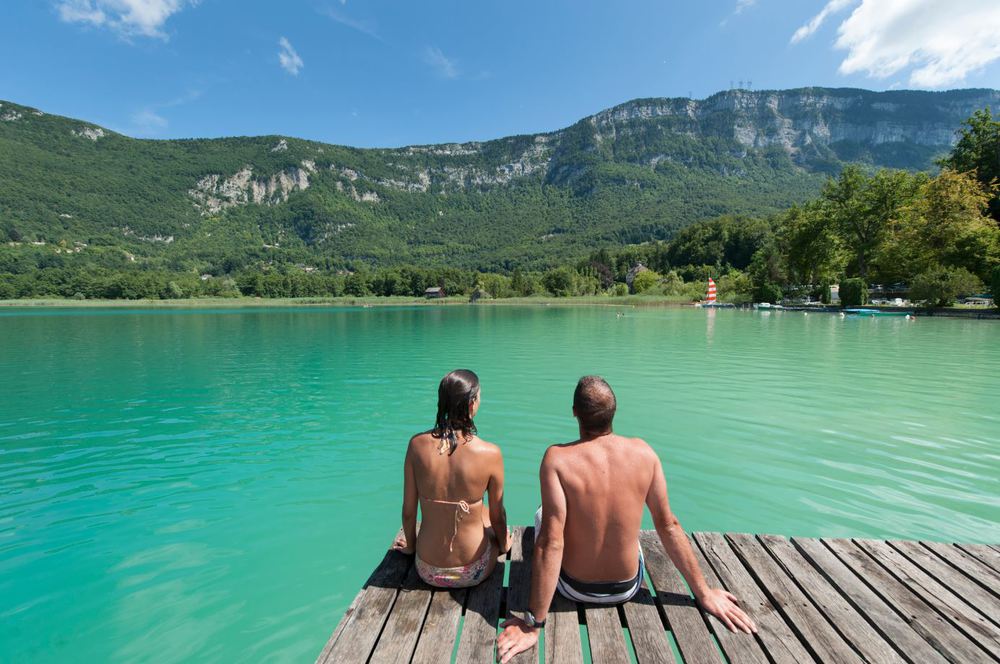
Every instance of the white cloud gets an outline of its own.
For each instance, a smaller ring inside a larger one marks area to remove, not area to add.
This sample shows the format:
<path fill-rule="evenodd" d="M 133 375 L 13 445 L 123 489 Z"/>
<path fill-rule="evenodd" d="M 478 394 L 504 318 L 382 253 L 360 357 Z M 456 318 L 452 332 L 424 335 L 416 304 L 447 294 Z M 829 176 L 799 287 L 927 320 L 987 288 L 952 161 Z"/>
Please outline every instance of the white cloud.
<path fill-rule="evenodd" d="M 324 15 L 338 23 L 339 23 L 368 36 L 381 40 L 381 37 L 378 35 L 374 24 L 368 21 L 353 18 L 338 10 L 332 7 L 327 6 L 318 10 L 320 14 Z M 342 0 L 341 5 L 347 4 Z"/>
<path fill-rule="evenodd" d="M 445 78 L 453 79 L 457 77 L 459 73 L 457 65 L 457 61 L 446 57 L 439 48 L 429 46 L 425 48 L 423 56 L 424 62 L 436 70 L 438 74 Z"/>
<path fill-rule="evenodd" d="M 726 27 L 730 20 L 740 15 L 745 11 L 757 5 L 758 0 L 737 0 L 733 11 L 720 22 L 720 27 Z"/>
<path fill-rule="evenodd" d="M 197 4 L 197 0 L 57 0 L 55 6 L 61 20 L 70 23 L 83 23 L 98 27 L 105 27 L 114 31 L 126 38 L 137 36 L 153 37 L 165 39 L 166 35 L 162 28 L 169 18 L 186 7 Z"/>
<path fill-rule="evenodd" d="M 133 134 L 139 136 L 148 136 L 155 135 L 166 129 L 169 123 L 166 118 L 160 115 L 150 108 L 145 108 L 132 115 L 131 120 L 134 130 Z"/>
<path fill-rule="evenodd" d="M 816 32 L 830 15 L 834 14 L 856 3 L 857 0 L 830 0 L 817 15 L 816 15 L 807 23 L 796 30 L 791 39 L 791 43 L 795 44 Z"/>
<path fill-rule="evenodd" d="M 304 62 L 286 38 L 282 36 L 279 40 L 279 44 L 280 48 L 278 56 L 281 67 L 294 76 L 297 76 L 299 72 L 304 66 Z"/>
<path fill-rule="evenodd" d="M 839 26 L 835 47 L 848 52 L 839 68 L 840 73 L 847 75 L 863 72 L 870 77 L 884 79 L 909 70 L 909 85 L 913 87 L 936 88 L 961 83 L 967 76 L 1000 59 L 1000 2 L 993 0 L 863 0 Z M 793 35 L 793 44 L 814 32 L 828 15 L 850 4 L 851 0 L 832 0 L 820 14 Z"/>

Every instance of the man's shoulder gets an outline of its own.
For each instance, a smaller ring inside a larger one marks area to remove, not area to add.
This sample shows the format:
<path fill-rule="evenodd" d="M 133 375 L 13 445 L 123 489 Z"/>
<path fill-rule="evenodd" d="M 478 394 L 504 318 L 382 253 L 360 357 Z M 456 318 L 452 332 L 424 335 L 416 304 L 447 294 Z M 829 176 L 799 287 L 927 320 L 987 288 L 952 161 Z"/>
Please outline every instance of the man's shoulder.
<path fill-rule="evenodd" d="M 560 464 L 568 456 L 572 456 L 574 450 L 578 444 L 578 440 L 573 442 L 563 443 L 550 445 L 546 450 L 543 456 L 542 463 L 543 466 L 549 465 L 550 466 Z"/>
<path fill-rule="evenodd" d="M 620 442 L 638 449 L 640 449 L 646 452 L 655 453 L 652 448 L 644 439 L 637 437 L 619 436 Z"/>

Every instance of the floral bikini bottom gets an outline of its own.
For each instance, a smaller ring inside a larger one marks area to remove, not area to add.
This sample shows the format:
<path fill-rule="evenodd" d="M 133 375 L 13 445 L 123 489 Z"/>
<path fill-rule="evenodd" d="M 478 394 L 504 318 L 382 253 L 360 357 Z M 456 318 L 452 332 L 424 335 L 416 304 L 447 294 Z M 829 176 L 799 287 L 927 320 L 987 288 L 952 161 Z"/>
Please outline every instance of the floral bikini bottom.
<path fill-rule="evenodd" d="M 432 586 L 444 588 L 462 588 L 474 586 L 484 580 L 484 574 L 488 567 L 491 558 L 496 556 L 492 538 L 487 538 L 487 545 L 483 555 L 467 565 L 456 567 L 439 567 L 431 565 L 421 560 L 418 554 L 415 559 L 415 565 L 418 574 L 423 581 Z"/>

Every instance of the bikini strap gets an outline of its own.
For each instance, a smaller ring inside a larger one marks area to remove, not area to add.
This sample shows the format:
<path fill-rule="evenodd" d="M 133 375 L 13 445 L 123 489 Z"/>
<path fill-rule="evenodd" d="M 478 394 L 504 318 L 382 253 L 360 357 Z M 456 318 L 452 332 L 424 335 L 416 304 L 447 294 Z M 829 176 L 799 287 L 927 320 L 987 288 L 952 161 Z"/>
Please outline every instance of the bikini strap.
<path fill-rule="evenodd" d="M 482 503 L 482 498 L 471 503 L 463 500 L 455 501 L 429 499 L 425 499 L 429 502 L 452 505 L 456 507 L 454 514 L 454 525 L 453 534 L 449 544 L 449 552 L 453 552 L 453 546 L 454 540 L 457 536 L 459 524 L 464 515 L 470 513 L 470 506 Z"/>

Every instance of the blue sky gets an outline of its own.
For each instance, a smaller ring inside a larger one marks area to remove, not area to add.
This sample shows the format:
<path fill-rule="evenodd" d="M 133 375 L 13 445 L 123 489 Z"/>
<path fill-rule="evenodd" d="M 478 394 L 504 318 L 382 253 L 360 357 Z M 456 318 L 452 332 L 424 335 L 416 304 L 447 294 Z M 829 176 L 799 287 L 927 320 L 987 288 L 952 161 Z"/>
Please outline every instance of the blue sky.
<path fill-rule="evenodd" d="M 744 80 L 758 90 L 806 86 L 943 89 L 959 87 L 1000 87 L 1000 0 L 684 0 L 628 2 L 546 1 L 525 2 L 330 0 L 245 1 L 223 0 L 4 0 L 0 32 L 0 98 L 87 120 L 130 135 L 157 138 L 281 134 L 358 146 L 385 146 L 484 139 L 560 128 L 598 110 L 638 97 L 709 95 Z"/>

